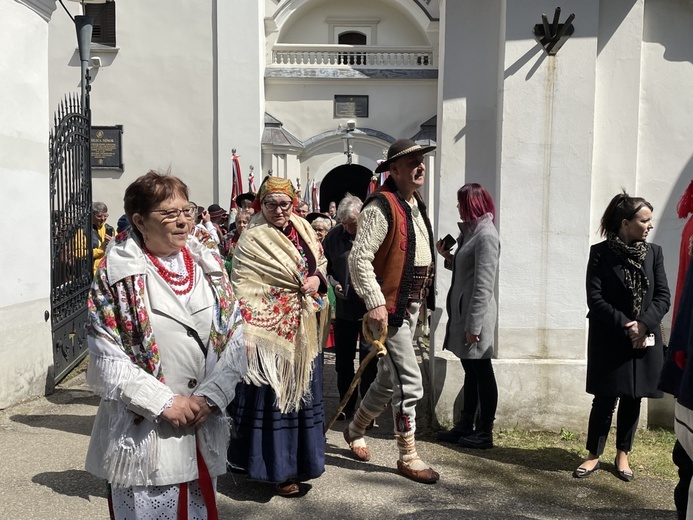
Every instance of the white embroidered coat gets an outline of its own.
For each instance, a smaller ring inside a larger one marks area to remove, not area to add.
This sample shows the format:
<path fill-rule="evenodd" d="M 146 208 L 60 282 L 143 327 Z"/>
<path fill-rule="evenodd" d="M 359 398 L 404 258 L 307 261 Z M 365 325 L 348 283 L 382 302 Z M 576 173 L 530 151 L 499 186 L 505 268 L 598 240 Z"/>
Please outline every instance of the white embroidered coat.
<path fill-rule="evenodd" d="M 214 287 L 225 274 L 213 252 L 192 237 L 187 244 L 195 259 L 195 286 L 185 307 L 147 260 L 141 248 L 133 238 L 110 248 L 107 258 L 108 285 L 129 276 L 145 274 L 144 302 L 159 352 L 160 367 L 165 377 L 165 384 L 135 364 L 117 343 L 98 333 L 91 333 L 89 337 L 90 361 L 87 378 L 93 390 L 102 397 L 92 432 L 86 463 L 87 471 L 110 482 L 114 486 L 134 486 L 169 485 L 198 479 L 196 448 L 197 443 L 212 477 L 226 473 L 226 454 L 229 437 L 229 426 L 224 411 L 234 395 L 236 385 L 246 373 L 247 364 L 241 326 L 237 327 L 225 349 L 217 356 L 209 341 L 216 301 Z M 158 416 L 169 399 L 175 395 L 189 396 L 195 393 L 206 395 L 222 410 L 210 415 L 199 428 L 182 427 L 176 428 Z M 209 348 L 206 358 L 190 329 L 196 330 L 202 343 Z M 230 312 L 230 320 L 240 320 L 240 312 Z"/>

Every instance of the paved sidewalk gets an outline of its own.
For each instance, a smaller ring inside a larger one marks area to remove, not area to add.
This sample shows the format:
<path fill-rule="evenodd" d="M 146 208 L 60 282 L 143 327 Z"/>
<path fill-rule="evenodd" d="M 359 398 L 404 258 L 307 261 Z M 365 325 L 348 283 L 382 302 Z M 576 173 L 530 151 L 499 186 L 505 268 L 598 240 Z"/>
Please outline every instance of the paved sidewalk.
<path fill-rule="evenodd" d="M 486 520 L 497 519 L 621 519 L 676 520 L 672 499 L 674 482 L 637 477 L 630 485 L 620 481 L 606 468 L 582 482 L 572 478 L 571 471 L 581 461 L 568 452 L 544 459 L 548 452 L 501 448 L 480 452 L 439 444 L 424 435 L 418 443 L 419 453 L 441 473 L 441 481 L 434 485 L 417 484 L 400 476 L 395 469 L 397 450 L 391 434 L 392 423 L 388 412 L 382 415 L 378 427 L 368 433 L 373 459 L 367 464 L 351 459 L 341 434 L 343 423 L 337 422 L 327 436 L 326 471 L 322 477 L 308 483 L 312 488 L 304 497 L 288 499 L 274 496 L 271 487 L 247 481 L 243 475 L 224 475 L 219 481 L 220 519 L 261 519 L 280 518 L 313 519 L 370 519 L 387 518 L 421 520 L 454 519 Z M 77 377 L 51 395 L 0 411 L 0 520 L 30 519 L 63 520 L 108 518 L 104 483 L 84 471 L 83 464 L 94 415 L 99 401 L 83 386 L 84 377 Z M 333 355 L 329 351 L 325 357 L 325 397 L 328 413 L 338 406 Z M 547 460 L 566 461 L 558 467 L 551 467 Z"/>

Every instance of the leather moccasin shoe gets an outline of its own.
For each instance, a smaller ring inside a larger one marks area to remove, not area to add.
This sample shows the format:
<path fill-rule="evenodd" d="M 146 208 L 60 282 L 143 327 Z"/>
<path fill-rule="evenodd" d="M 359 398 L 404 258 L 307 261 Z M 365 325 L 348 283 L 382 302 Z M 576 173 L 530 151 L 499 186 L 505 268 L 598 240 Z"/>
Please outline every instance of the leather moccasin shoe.
<path fill-rule="evenodd" d="M 291 497 L 300 494 L 300 488 L 298 484 L 292 481 L 288 481 L 281 484 L 277 484 L 275 487 L 275 491 L 278 496 L 287 497 Z"/>
<path fill-rule="evenodd" d="M 401 474 L 410 479 L 417 482 L 430 484 L 435 483 L 439 480 L 439 474 L 430 467 L 423 470 L 417 470 L 411 469 L 409 465 L 398 459 L 397 464 L 398 470 Z"/>
<path fill-rule="evenodd" d="M 344 439 L 348 444 L 351 451 L 359 461 L 367 462 L 370 460 L 371 456 L 368 446 L 354 446 L 352 442 L 356 439 L 350 437 L 349 430 L 348 425 L 343 432 Z"/>

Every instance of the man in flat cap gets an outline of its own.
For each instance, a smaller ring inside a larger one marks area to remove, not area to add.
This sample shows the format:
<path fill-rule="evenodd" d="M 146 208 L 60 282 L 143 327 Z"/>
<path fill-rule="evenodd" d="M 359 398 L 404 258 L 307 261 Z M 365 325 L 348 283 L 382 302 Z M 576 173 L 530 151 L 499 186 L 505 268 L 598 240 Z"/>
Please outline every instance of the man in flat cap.
<path fill-rule="evenodd" d="M 344 436 L 357 460 L 369 461 L 370 452 L 363 436 L 369 423 L 379 415 L 391 400 L 393 410 L 396 437 L 400 455 L 396 466 L 403 475 L 418 482 L 433 483 L 439 479 L 439 474 L 419 458 L 415 445 L 415 405 L 423 396 L 422 378 L 413 344 L 413 338 L 420 309 L 424 302 L 433 310 L 433 291 L 427 290 L 433 281 L 433 236 L 425 205 L 418 191 L 425 179 L 424 154 L 434 149 L 434 146 L 423 147 L 409 139 L 399 139 L 390 146 L 386 160 L 376 169 L 376 173 L 389 171 L 390 175 L 386 182 L 367 199 L 358 220 L 358 229 L 349 258 L 349 266 L 353 287 L 368 308 L 368 320 L 376 339 L 384 327 L 388 327 L 386 346 L 388 354 L 379 360 L 377 377 L 366 393 L 352 421 L 344 431 Z"/>

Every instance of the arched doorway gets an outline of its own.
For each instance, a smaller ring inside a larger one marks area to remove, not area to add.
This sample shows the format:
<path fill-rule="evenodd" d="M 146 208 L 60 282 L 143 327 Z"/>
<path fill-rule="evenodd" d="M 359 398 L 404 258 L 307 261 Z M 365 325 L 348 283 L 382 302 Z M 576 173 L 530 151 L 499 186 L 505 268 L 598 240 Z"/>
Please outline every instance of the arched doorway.
<path fill-rule="evenodd" d="M 328 212 L 330 201 L 334 201 L 338 204 L 347 192 L 365 200 L 369 183 L 373 173 L 366 167 L 354 164 L 345 164 L 335 168 L 328 173 L 321 182 L 319 195 L 321 212 Z"/>

